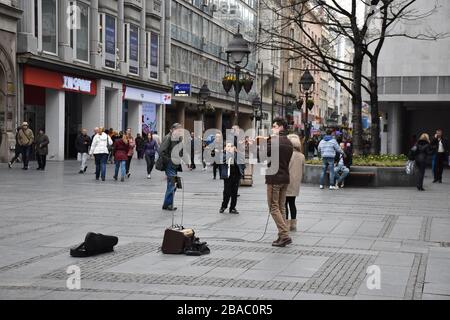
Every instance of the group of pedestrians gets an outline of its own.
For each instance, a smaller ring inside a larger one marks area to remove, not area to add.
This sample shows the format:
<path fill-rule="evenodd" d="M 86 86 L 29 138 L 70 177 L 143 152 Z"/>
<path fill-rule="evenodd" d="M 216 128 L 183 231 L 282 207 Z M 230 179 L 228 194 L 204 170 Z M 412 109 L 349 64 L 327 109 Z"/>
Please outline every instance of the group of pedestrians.
<path fill-rule="evenodd" d="M 352 150 L 351 143 L 347 142 L 341 142 L 339 145 L 336 139 L 332 134 L 332 129 L 326 129 L 326 134 L 320 142 L 318 146 L 318 151 L 322 158 L 322 172 L 320 178 L 320 189 L 324 189 L 324 181 L 327 170 L 329 170 L 329 190 L 335 190 L 344 187 L 345 180 L 349 173 L 352 160 Z"/>
<path fill-rule="evenodd" d="M 46 160 L 48 153 L 48 146 L 50 142 L 48 137 L 45 133 L 44 129 L 39 129 L 38 134 L 35 136 L 33 132 L 29 127 L 29 125 L 27 122 L 23 122 L 21 126 L 16 129 L 16 137 L 15 154 L 13 158 L 8 162 L 8 167 L 12 168 L 13 164 L 18 161 L 21 156 L 23 165 L 23 170 L 29 170 L 29 162 L 34 148 L 36 159 L 38 163 L 38 167 L 35 169 L 39 170 L 44 171 L 46 166 Z"/>
<path fill-rule="evenodd" d="M 423 184 L 426 168 L 430 157 L 434 157 L 435 161 L 435 165 L 433 168 L 433 183 L 442 183 L 442 178 L 444 166 L 450 162 L 449 156 L 450 152 L 450 146 L 448 140 L 443 135 L 443 129 L 437 129 L 433 138 L 434 139 L 430 139 L 429 135 L 426 133 L 421 134 L 417 142 L 410 150 L 408 156 L 409 160 L 414 160 L 417 170 L 416 178 L 417 182 L 416 188 L 420 191 L 425 191 Z"/>

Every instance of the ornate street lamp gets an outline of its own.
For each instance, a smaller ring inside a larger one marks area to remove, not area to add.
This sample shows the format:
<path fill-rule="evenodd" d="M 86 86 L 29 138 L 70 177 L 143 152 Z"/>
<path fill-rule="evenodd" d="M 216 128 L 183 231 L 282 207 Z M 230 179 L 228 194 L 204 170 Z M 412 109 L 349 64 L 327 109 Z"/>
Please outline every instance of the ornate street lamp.
<path fill-rule="evenodd" d="M 311 111 L 314 106 L 314 102 L 309 99 L 314 91 L 315 86 L 315 82 L 313 77 L 307 68 L 299 81 L 301 93 L 305 94 L 305 147 L 308 142 L 310 134 L 309 116 L 307 112 Z M 297 103 L 297 107 L 303 105 L 303 101 L 299 100 Z"/>
<path fill-rule="evenodd" d="M 248 43 L 243 37 L 238 26 L 238 30 L 229 43 L 226 51 L 227 57 L 227 63 L 230 68 L 234 68 L 236 77 L 234 86 L 235 90 L 235 110 L 234 125 L 238 125 L 239 99 L 239 94 L 242 88 L 240 78 L 240 74 L 241 70 L 247 66 L 249 61 L 249 57 L 250 51 Z"/>

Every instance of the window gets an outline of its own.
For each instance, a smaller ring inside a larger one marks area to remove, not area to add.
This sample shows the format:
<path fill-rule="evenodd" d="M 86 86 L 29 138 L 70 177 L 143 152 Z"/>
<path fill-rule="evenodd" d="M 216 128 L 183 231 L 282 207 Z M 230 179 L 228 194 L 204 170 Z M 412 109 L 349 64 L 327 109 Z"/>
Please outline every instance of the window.
<path fill-rule="evenodd" d="M 54 0 L 37 0 L 34 5 L 37 5 L 37 10 L 35 10 L 35 28 L 37 27 L 36 33 L 38 38 L 38 49 L 43 52 L 52 54 L 57 55 L 58 53 L 58 14 L 57 16 L 58 8 L 58 1 Z"/>
<path fill-rule="evenodd" d="M 107 68 L 116 69 L 117 42 L 117 32 L 116 17 L 105 14 L 100 14 L 99 21 L 99 41 L 105 45 L 103 45 L 104 59 L 104 66 Z"/>
<path fill-rule="evenodd" d="M 137 75 L 139 74 L 139 27 L 135 25 L 131 24 L 128 24 L 128 38 L 130 40 L 125 39 L 125 43 L 129 43 L 128 45 L 129 51 L 128 49 L 128 54 L 127 56 L 129 64 L 129 73 Z"/>
<path fill-rule="evenodd" d="M 150 74 L 150 78 L 153 79 L 158 80 L 159 76 L 159 35 L 155 33 L 151 32 L 152 33 L 148 33 L 148 35 L 150 39 L 150 43 L 148 48 L 149 50 L 149 56 L 148 60 L 150 61 L 150 66 L 149 70 Z"/>
<path fill-rule="evenodd" d="M 73 55 L 76 60 L 84 61 L 89 63 L 89 6 L 79 1 L 71 2 L 71 6 L 72 8 L 71 12 L 74 16 L 74 20 L 75 24 L 70 31 L 71 46 L 73 49 Z"/>

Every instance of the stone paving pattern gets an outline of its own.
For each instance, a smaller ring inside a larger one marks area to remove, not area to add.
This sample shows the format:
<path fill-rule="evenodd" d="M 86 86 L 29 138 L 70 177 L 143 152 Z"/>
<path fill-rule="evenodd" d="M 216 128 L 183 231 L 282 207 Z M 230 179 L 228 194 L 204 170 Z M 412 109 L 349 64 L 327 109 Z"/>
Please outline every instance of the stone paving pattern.
<path fill-rule="evenodd" d="M 426 192 L 419 192 L 412 188 L 347 188 L 335 191 L 321 190 L 316 185 L 302 185 L 298 200 L 298 231 L 292 234 L 293 244 L 285 248 L 273 248 L 270 243 L 276 238 L 276 228 L 271 218 L 263 238 L 268 215 L 264 178 L 255 174 L 253 187 L 241 187 L 238 202 L 239 215 L 217 213 L 221 203 L 223 181 L 212 179 L 211 167 L 206 171 L 184 171 L 184 226 L 194 229 L 202 241 L 207 241 L 211 251 L 210 255 L 195 257 L 180 255 L 163 255 L 160 250 L 164 229 L 172 224 L 172 215 L 161 209 L 166 182 L 163 174 L 155 170 L 151 180 L 146 179 L 145 162 L 134 160 L 132 164 L 132 176 L 124 183 L 112 181 L 113 165 L 108 165 L 106 182 L 95 182 L 92 161 L 86 175 L 79 175 L 77 162 L 49 162 L 46 172 L 31 170 L 23 172 L 18 164 L 13 170 L 0 163 L 0 299 L 65 299 L 76 300 L 111 299 L 116 300 L 127 299 L 262 299 L 450 299 L 450 172 L 446 171 L 443 184 L 432 184 L 429 169 L 425 183 Z M 119 236 L 119 242 L 114 252 L 90 258 L 71 258 L 68 249 L 80 243 L 89 231 Z M 66 289 L 67 266 L 76 265 L 81 268 L 81 290 Z M 381 289 L 368 289 L 366 267 L 378 265 L 381 271 Z M 181 201 L 183 194 L 179 189 L 176 196 L 176 224 L 181 222 Z"/>

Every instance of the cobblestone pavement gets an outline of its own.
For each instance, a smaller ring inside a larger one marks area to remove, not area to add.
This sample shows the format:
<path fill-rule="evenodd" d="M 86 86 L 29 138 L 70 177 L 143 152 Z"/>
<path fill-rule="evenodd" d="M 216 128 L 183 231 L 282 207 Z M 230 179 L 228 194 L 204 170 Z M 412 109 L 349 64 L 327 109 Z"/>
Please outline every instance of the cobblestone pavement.
<path fill-rule="evenodd" d="M 292 233 L 293 244 L 285 248 L 273 248 L 270 243 L 276 238 L 276 228 L 271 218 L 266 233 L 262 239 L 268 216 L 264 178 L 255 174 L 253 187 L 241 187 L 238 203 L 239 215 L 219 214 L 223 182 L 212 179 L 211 169 L 184 172 L 184 226 L 193 228 L 201 239 L 209 243 L 211 255 L 197 257 L 163 255 L 159 250 L 165 228 L 171 225 L 171 215 L 161 209 L 165 183 L 164 174 L 155 171 L 151 180 L 147 180 L 144 161 L 133 160 L 132 176 L 123 183 L 112 181 L 113 165 L 108 165 L 106 182 L 95 182 L 92 161 L 86 175 L 78 175 L 78 163 L 70 161 L 63 163 L 50 162 L 46 172 L 20 170 L 20 165 L 12 169 L 0 163 L 0 299 L 287 299 L 450 299 L 450 172 L 446 171 L 443 184 L 432 184 L 428 170 L 425 184 L 426 192 L 419 192 L 412 188 L 347 188 L 335 191 L 319 190 L 318 186 L 303 185 L 297 203 L 299 211 L 297 232 Z M 120 240 L 114 252 L 85 259 L 70 258 L 69 248 L 81 242 L 88 231 L 117 235 Z M 81 290 L 67 290 L 67 266 L 76 265 L 81 268 Z M 380 267 L 381 289 L 369 289 L 367 268 L 373 265 Z M 179 189 L 176 196 L 177 211 L 175 221 L 180 222 L 182 193 Z"/>

